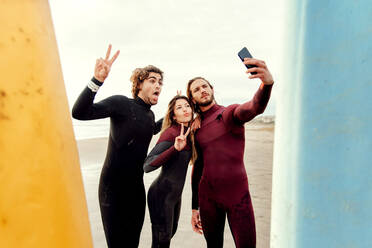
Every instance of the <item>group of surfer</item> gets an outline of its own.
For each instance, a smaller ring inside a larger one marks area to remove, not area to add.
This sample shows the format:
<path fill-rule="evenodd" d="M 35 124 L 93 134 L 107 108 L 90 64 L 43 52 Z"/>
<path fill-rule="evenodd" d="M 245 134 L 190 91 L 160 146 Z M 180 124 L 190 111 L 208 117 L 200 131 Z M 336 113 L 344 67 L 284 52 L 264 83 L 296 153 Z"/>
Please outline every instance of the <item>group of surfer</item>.
<path fill-rule="evenodd" d="M 106 79 L 114 62 L 119 55 L 119 50 L 110 59 L 111 44 L 104 58 L 97 59 L 93 77 L 75 102 L 72 112 L 73 117 L 80 120 L 90 120 L 110 117 L 110 130 L 107 153 L 100 177 L 99 190 L 99 202 L 104 230 L 108 247 L 138 247 L 145 214 L 146 194 L 143 179 L 144 172 L 150 172 L 161 167 L 161 171 L 148 190 L 147 200 L 152 226 L 152 247 L 168 247 L 177 229 L 181 206 L 181 198 L 189 163 L 192 165 L 192 216 L 191 223 L 194 231 L 204 235 L 208 247 L 223 247 L 223 235 L 226 216 L 237 248 L 252 248 L 256 246 L 256 236 L 254 214 L 248 186 L 248 180 L 243 160 L 245 139 L 244 134 L 244 124 L 263 112 L 269 100 L 273 82 L 273 78 L 264 61 L 252 58 L 244 58 L 244 64 L 256 66 L 247 70 L 250 79 L 257 78 L 261 80 L 261 84 L 251 100 L 242 104 L 236 104 L 225 107 L 216 103 L 212 84 L 202 77 L 195 77 L 187 83 L 187 97 L 177 94 L 169 103 L 165 117 L 156 122 L 151 106 L 157 104 L 163 85 L 163 72 L 158 68 L 151 65 L 134 70 L 130 79 L 132 83 L 132 99 L 122 95 L 115 95 L 95 103 L 94 98 Z M 153 135 L 160 132 L 160 136 L 154 148 L 148 153 L 149 144 Z"/>

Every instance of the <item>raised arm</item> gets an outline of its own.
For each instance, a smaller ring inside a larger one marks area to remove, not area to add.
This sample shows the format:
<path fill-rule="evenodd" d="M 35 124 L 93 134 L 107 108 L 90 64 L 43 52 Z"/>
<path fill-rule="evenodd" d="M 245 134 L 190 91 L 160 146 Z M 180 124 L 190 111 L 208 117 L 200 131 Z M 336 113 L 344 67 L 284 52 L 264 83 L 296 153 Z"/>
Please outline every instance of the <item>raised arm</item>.
<path fill-rule="evenodd" d="M 94 77 L 88 85 L 82 92 L 76 101 L 72 109 L 72 114 L 73 118 L 80 120 L 90 120 L 104 118 L 109 117 L 115 115 L 117 111 L 124 112 L 123 110 L 127 104 L 128 100 L 129 99 L 124 96 L 115 95 L 117 96 L 111 96 L 97 103 L 94 103 L 94 100 L 96 93 L 89 84 L 93 84 Z"/>
<path fill-rule="evenodd" d="M 152 171 L 155 170 L 161 166 L 166 162 L 177 152 L 174 146 L 174 142 L 170 141 L 158 141 L 158 142 L 155 146 L 151 151 L 145 160 L 143 167 L 145 173 L 146 172 L 147 173 Z"/>
<path fill-rule="evenodd" d="M 248 73 L 257 72 L 257 74 L 251 75 L 249 77 L 250 79 L 257 78 L 261 79 L 262 82 L 258 90 L 255 94 L 253 98 L 249 101 L 237 107 L 234 112 L 234 119 L 241 123 L 244 123 L 249 121 L 259 114 L 263 113 L 266 107 L 270 97 L 273 83 L 274 83 L 273 78 L 264 61 L 259 60 L 251 58 L 245 58 L 244 62 L 245 64 L 256 65 L 257 67 L 251 68 L 246 71 Z"/>
<path fill-rule="evenodd" d="M 162 134 L 158 141 L 156 145 L 149 154 L 145 160 L 143 168 L 146 173 L 154 170 L 158 168 L 168 161 L 171 157 L 179 151 L 183 150 L 187 143 L 187 137 L 190 131 L 190 127 L 184 135 L 184 129 L 183 124 L 179 136 L 174 135 L 173 131 L 169 128 Z"/>
<path fill-rule="evenodd" d="M 265 109 L 268 103 L 270 97 L 272 85 L 267 85 L 261 84 L 259 89 L 258 90 L 255 94 L 252 100 L 240 105 L 236 108 L 235 107 L 234 115 L 234 119 L 241 123 L 243 123 L 247 122 L 251 120 L 258 115 L 264 112 Z"/>
<path fill-rule="evenodd" d="M 93 103 L 96 94 L 98 90 L 102 85 L 108 75 L 112 65 L 118 56 L 120 51 L 117 51 L 113 57 L 109 60 L 111 50 L 111 46 L 110 44 L 106 54 L 105 60 L 104 58 L 97 59 L 94 71 L 94 76 L 87 86 L 80 95 L 73 107 L 72 111 L 72 115 L 75 119 L 86 120 L 104 118 L 112 115 L 115 104 L 109 102 L 115 101 L 117 97 L 108 98 L 96 104 Z"/>

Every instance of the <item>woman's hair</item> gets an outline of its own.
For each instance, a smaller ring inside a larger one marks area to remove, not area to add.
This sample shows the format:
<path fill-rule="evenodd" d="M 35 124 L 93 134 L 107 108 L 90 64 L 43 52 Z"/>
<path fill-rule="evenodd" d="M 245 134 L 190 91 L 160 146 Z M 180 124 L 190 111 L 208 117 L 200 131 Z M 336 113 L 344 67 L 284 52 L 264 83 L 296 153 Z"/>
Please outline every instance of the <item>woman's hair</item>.
<path fill-rule="evenodd" d="M 195 110 L 195 112 L 199 114 L 200 113 L 201 113 L 200 109 L 198 105 L 193 103 L 192 99 L 191 85 L 194 81 L 199 79 L 203 80 L 208 83 L 208 84 L 211 88 L 212 90 L 213 88 L 213 87 L 210 83 L 209 81 L 204 78 L 199 76 L 200 77 L 195 77 L 190 80 L 189 81 L 187 85 L 187 97 L 189 98 L 192 105 Z"/>
<path fill-rule="evenodd" d="M 152 72 L 157 73 L 161 75 L 161 79 L 163 79 L 163 71 L 162 71 L 158 68 L 152 65 L 149 65 L 143 68 L 136 68 L 132 73 L 130 80 L 132 83 L 132 94 L 133 98 L 136 98 L 138 94 L 140 89 L 139 87 L 143 82 L 146 78 L 147 79 L 151 71 Z"/>
<path fill-rule="evenodd" d="M 162 129 L 162 133 L 164 131 L 172 125 L 177 123 L 173 116 L 175 116 L 174 111 L 176 103 L 177 100 L 182 99 L 186 100 L 190 106 L 192 110 L 193 113 L 194 111 L 193 107 L 189 99 L 185 96 L 180 95 L 176 95 L 176 96 L 172 98 L 168 105 L 167 111 L 163 121 Z M 192 122 L 192 121 L 193 120 L 189 121 Z"/>
<path fill-rule="evenodd" d="M 168 105 L 167 111 L 165 116 L 163 120 L 163 123 L 161 132 L 163 132 L 174 124 L 178 123 L 177 122 L 174 118 L 175 114 L 174 113 L 175 107 L 177 100 L 182 99 L 186 100 L 190 106 L 192 110 L 192 117 L 194 114 L 194 109 L 192 104 L 190 100 L 185 96 L 180 95 L 176 95 L 176 96 L 172 98 Z M 195 148 L 194 132 L 192 131 L 189 133 L 192 145 L 192 155 L 191 162 L 193 165 L 197 157 L 197 154 Z M 190 129 L 191 128 L 191 124 L 193 120 L 193 118 L 192 118 L 189 124 Z"/>

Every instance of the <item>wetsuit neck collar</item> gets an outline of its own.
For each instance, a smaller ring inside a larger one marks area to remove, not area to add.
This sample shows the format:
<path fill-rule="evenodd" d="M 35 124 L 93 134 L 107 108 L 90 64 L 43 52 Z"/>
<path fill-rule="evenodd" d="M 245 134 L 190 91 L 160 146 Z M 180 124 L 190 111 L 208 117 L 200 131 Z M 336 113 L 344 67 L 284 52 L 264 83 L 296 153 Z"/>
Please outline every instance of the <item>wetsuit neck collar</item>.
<path fill-rule="evenodd" d="M 202 119 L 206 118 L 211 115 L 222 107 L 222 106 L 215 104 L 211 107 L 211 108 L 204 112 L 202 112 Z"/>
<path fill-rule="evenodd" d="M 134 100 L 135 100 L 136 103 L 147 108 L 148 109 L 152 108 L 151 107 L 151 105 L 144 102 L 143 99 L 137 96 Z"/>

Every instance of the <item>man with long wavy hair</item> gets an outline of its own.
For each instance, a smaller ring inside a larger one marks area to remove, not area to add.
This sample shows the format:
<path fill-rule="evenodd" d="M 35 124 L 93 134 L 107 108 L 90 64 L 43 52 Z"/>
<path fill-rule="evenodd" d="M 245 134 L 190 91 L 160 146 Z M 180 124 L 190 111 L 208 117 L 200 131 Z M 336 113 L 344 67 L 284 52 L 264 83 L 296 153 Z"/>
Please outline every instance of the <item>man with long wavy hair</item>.
<path fill-rule="evenodd" d="M 152 136 L 161 130 L 162 121 L 155 122 L 153 113 L 150 108 L 157 103 L 163 84 L 163 72 L 155 66 L 149 66 L 135 69 L 131 77 L 133 99 L 120 95 L 111 96 L 97 103 L 93 103 L 97 91 L 103 84 L 109 73 L 113 63 L 119 55 L 119 50 L 110 60 L 111 44 L 105 58 L 97 59 L 95 67 L 94 76 L 77 100 L 72 111 L 73 117 L 80 120 L 90 120 L 110 117 L 110 130 L 107 153 L 100 177 L 99 190 L 99 200 L 102 219 L 108 247 L 138 247 L 140 235 L 144 220 L 146 200 L 143 178 L 143 165 Z"/>
<path fill-rule="evenodd" d="M 223 246 L 223 237 L 226 215 L 237 248 L 254 248 L 256 244 L 256 236 L 253 209 L 249 192 L 247 176 L 243 160 L 245 139 L 244 134 L 244 124 L 263 112 L 269 100 L 273 82 L 273 78 L 264 61 L 246 58 L 244 63 L 258 66 L 247 70 L 247 73 L 257 72 L 248 78 L 259 78 L 262 82 L 252 100 L 242 104 L 236 104 L 226 107 L 216 104 L 214 97 L 214 91 L 212 86 L 205 78 L 197 77 L 190 80 L 187 86 L 187 95 L 193 103 L 196 110 L 201 115 L 201 126 L 195 135 L 198 158 L 193 167 L 192 180 L 192 227 L 197 233 L 204 234 L 208 247 L 218 248 Z"/>

